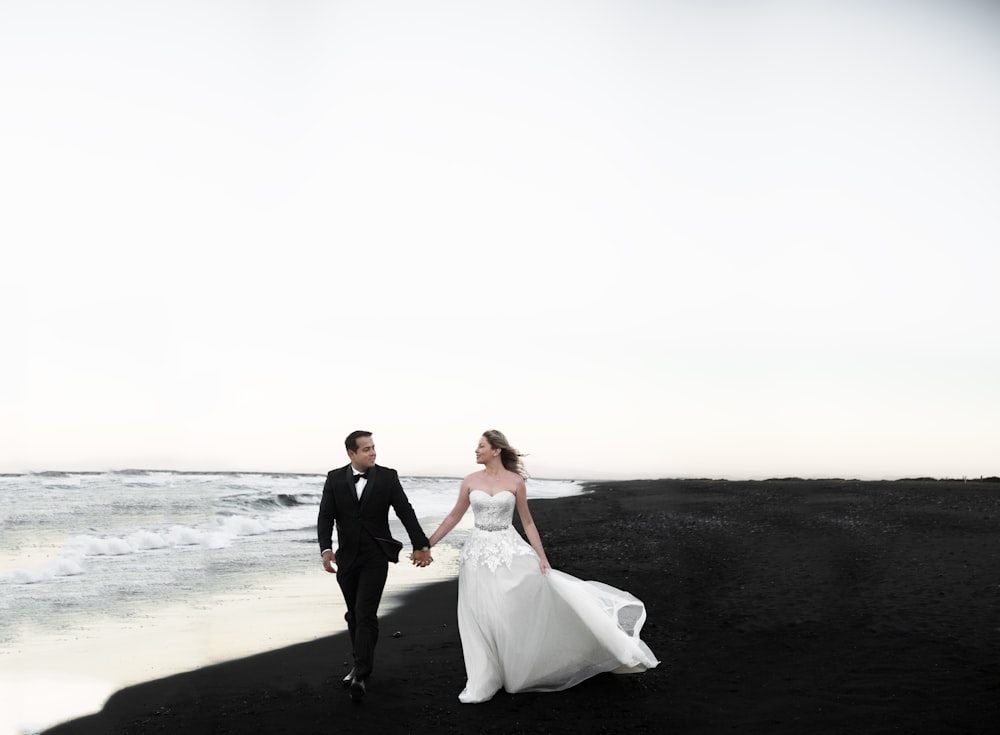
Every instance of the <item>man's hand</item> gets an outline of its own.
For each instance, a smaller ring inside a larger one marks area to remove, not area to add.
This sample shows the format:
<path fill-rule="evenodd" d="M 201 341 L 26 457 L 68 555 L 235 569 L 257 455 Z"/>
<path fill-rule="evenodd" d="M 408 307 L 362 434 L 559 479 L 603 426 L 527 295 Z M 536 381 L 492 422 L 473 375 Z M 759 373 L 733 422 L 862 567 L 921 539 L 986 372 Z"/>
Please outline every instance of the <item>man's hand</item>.
<path fill-rule="evenodd" d="M 331 551 L 324 551 L 322 555 L 322 561 L 324 569 L 329 573 L 337 573 L 337 568 L 335 554 Z"/>
<path fill-rule="evenodd" d="M 419 567 L 425 567 L 433 562 L 433 558 L 429 550 L 427 551 L 413 551 L 410 556 L 413 564 Z"/>

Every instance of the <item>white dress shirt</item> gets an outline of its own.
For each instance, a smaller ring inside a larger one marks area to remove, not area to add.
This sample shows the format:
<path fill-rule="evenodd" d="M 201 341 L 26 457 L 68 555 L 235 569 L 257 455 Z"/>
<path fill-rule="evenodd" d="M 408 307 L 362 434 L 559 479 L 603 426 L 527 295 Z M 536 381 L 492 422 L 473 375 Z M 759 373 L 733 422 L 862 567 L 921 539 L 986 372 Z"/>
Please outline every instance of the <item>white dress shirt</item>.
<path fill-rule="evenodd" d="M 356 490 L 358 499 L 360 500 L 364 489 L 367 483 L 367 479 L 363 477 L 358 477 L 356 480 Z M 356 468 L 352 465 L 352 475 L 356 475 L 362 472 Z"/>

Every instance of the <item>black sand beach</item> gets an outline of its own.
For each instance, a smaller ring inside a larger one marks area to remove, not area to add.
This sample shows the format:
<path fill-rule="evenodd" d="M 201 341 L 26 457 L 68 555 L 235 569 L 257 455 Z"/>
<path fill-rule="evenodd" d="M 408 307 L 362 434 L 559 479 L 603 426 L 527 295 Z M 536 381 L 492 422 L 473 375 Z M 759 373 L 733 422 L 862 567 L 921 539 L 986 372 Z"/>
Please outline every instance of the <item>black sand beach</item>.
<path fill-rule="evenodd" d="M 349 647 L 344 634 L 131 687 L 113 695 L 101 713 L 49 729 L 53 735 L 168 733 L 424 733 L 438 735 L 477 733 L 995 733 L 1000 724 L 1000 482 L 919 481 L 777 480 L 758 482 L 659 480 L 593 484 L 590 494 L 531 503 L 552 566 L 579 577 L 604 581 L 632 592 L 646 603 L 649 618 L 642 636 L 662 662 L 657 669 L 635 676 L 601 675 L 563 693 L 499 695 L 487 704 L 463 705 L 456 700 L 465 678 L 455 614 L 457 582 L 437 583 L 417 590 L 399 609 L 383 617 L 375 671 L 364 703 L 351 703 L 339 681 L 348 668 Z M 342 629 L 343 620 L 331 620 L 331 631 Z"/>

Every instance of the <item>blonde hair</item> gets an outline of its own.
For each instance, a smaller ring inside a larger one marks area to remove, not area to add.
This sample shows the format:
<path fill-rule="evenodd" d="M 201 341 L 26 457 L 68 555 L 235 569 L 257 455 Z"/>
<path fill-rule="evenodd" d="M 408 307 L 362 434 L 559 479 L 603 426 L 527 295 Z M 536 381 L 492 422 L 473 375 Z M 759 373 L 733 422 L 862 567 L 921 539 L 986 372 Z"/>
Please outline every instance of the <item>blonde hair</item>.
<path fill-rule="evenodd" d="M 509 442 L 503 433 L 497 430 L 492 429 L 484 432 L 482 436 L 485 438 L 492 448 L 500 450 L 500 456 L 502 464 L 508 471 L 514 472 L 524 477 L 528 477 L 521 458 L 523 455 L 511 446 Z"/>

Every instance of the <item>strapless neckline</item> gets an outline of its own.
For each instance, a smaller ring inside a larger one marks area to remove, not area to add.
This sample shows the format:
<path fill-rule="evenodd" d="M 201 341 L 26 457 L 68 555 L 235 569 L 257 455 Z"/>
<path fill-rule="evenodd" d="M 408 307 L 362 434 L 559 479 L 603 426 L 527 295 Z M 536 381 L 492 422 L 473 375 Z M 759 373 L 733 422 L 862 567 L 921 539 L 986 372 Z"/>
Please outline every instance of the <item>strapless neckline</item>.
<path fill-rule="evenodd" d="M 498 496 L 503 493 L 508 493 L 512 495 L 516 494 L 512 491 L 506 489 L 495 492 L 497 493 L 491 494 L 486 491 L 479 489 L 473 489 L 469 494 L 476 492 L 481 493 L 492 499 Z"/>

